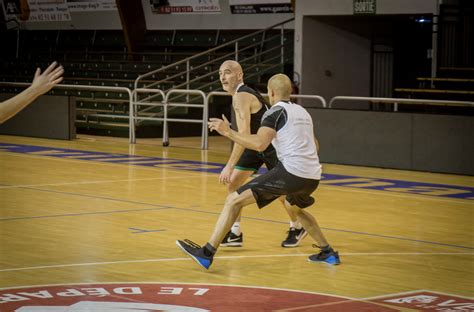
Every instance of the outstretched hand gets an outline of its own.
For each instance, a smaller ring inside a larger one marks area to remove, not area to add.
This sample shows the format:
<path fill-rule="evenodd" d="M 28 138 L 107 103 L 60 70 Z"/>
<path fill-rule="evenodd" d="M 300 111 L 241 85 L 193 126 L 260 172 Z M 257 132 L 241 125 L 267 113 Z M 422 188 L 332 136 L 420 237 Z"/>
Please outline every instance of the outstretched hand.
<path fill-rule="evenodd" d="M 62 76 L 64 72 L 63 66 L 58 66 L 57 62 L 53 62 L 53 63 L 49 65 L 43 73 L 41 73 L 41 69 L 37 68 L 31 87 L 37 95 L 41 95 L 51 90 L 55 85 L 59 83 L 63 80 Z"/>
<path fill-rule="evenodd" d="M 230 123 L 224 115 L 221 115 L 223 119 L 215 118 L 210 118 L 208 124 L 208 126 L 211 132 L 215 130 L 216 131 L 220 134 L 224 136 L 228 136 L 231 130 L 230 127 Z"/>

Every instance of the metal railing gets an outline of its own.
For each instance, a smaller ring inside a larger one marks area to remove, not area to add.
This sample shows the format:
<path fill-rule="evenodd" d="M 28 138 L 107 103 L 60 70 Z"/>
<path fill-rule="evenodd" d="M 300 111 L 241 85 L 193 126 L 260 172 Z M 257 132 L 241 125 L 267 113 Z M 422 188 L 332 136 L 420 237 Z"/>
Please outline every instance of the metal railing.
<path fill-rule="evenodd" d="M 277 66 L 283 66 L 284 60 L 284 48 L 286 44 L 284 39 L 285 31 L 284 25 L 291 22 L 295 19 L 291 18 L 267 28 L 254 32 L 205 51 L 183 59 L 174 63 L 146 73 L 137 77 L 134 83 L 134 89 L 138 88 L 138 84 L 146 78 L 154 75 L 157 76 L 161 73 L 165 73 L 170 70 L 178 69 L 178 72 L 166 75 L 166 78 L 144 85 L 144 88 L 151 88 L 165 84 L 169 81 L 173 81 L 177 82 L 169 89 L 177 89 L 184 88 L 189 90 L 192 84 L 198 82 L 202 82 L 197 89 L 209 91 L 212 85 L 219 83 L 218 73 L 218 69 L 214 69 L 215 64 L 219 64 L 228 59 L 235 59 L 242 63 L 252 60 L 256 63 L 264 56 L 271 52 L 278 52 L 278 55 L 267 57 L 267 62 L 275 60 L 274 62 L 267 64 L 256 64 L 252 65 L 248 68 L 244 68 L 245 72 L 254 67 L 268 65 L 269 69 L 262 70 L 257 73 L 249 73 L 245 76 L 248 78 L 260 75 L 266 71 Z M 241 47 L 241 43 L 245 40 L 259 35 L 263 36 L 260 41 Z M 265 39 L 266 32 L 277 27 L 281 27 L 280 34 Z M 279 43 L 266 50 L 262 50 L 265 43 L 280 38 Z M 241 59 L 240 56 L 247 51 L 252 51 L 251 56 Z M 223 54 L 216 56 L 215 52 L 224 49 Z M 228 47 L 234 47 L 233 51 L 229 51 Z M 147 100 L 154 97 L 150 96 L 142 100 Z M 185 69 L 179 70 L 180 66 L 185 66 Z M 202 60 L 207 58 L 207 62 Z M 214 79 L 213 75 L 218 75 Z"/>
<path fill-rule="evenodd" d="M 208 150 L 208 132 L 207 128 L 208 112 L 208 102 L 206 96 L 204 92 L 199 90 L 170 89 L 166 94 L 164 112 L 163 137 L 163 146 L 169 146 L 168 126 L 168 122 L 179 122 L 198 123 L 202 123 L 202 132 L 201 149 Z M 168 111 L 168 107 L 195 107 L 203 109 L 203 116 L 201 120 L 193 119 L 185 119 L 169 118 L 167 117 Z M 203 104 L 175 103 L 169 101 L 169 99 L 172 94 L 198 95 L 203 98 Z"/>
<path fill-rule="evenodd" d="M 231 96 L 227 92 L 219 91 L 210 92 L 206 94 L 200 90 L 172 89 L 167 92 L 159 89 L 142 88 L 138 88 L 132 91 L 124 87 L 113 87 L 82 85 L 73 85 L 62 84 L 54 86 L 54 89 L 83 90 L 90 91 L 113 91 L 124 92 L 128 94 L 129 102 L 129 115 L 94 114 L 96 116 L 103 117 L 129 119 L 129 140 L 131 144 L 136 143 L 136 137 L 135 133 L 136 121 L 142 120 L 163 121 L 163 146 L 168 146 L 169 142 L 169 135 L 168 126 L 169 122 L 192 123 L 202 123 L 202 128 L 201 149 L 208 150 L 208 131 L 207 127 L 209 104 L 214 96 Z M 359 101 L 394 104 L 394 111 L 398 111 L 398 104 L 417 104 L 440 105 L 467 106 L 474 107 L 474 102 L 443 100 L 419 99 L 391 98 L 362 97 L 344 96 L 337 96 L 331 99 L 328 106 L 323 97 L 316 95 L 302 95 L 299 94 L 290 96 L 291 98 L 315 100 L 319 105 L 305 105 L 305 107 L 313 107 L 332 108 L 336 101 Z M 171 107 L 202 108 L 202 119 L 168 118 L 168 112 Z M 163 107 L 163 117 L 149 116 L 140 116 L 137 108 L 138 106 Z M 193 95 L 199 97 L 203 100 L 201 104 L 197 104 L 177 102 L 172 102 L 171 97 L 176 95 L 181 96 Z M 162 100 L 158 102 L 152 102 L 136 101 L 138 93 L 152 93 L 156 96 L 161 95 Z M 29 87 L 31 83 L 7 82 L 0 82 L 0 87 Z M 265 92 L 261 96 L 268 96 Z"/>
<path fill-rule="evenodd" d="M 132 129 L 130 137 L 130 143 L 136 143 L 135 126 L 135 121 L 140 120 L 148 120 L 163 121 L 163 118 L 156 117 L 152 117 L 138 116 L 137 106 L 163 107 L 166 105 L 165 102 L 166 95 L 162 90 L 158 89 L 137 88 L 133 90 L 132 95 L 132 99 L 133 99 L 130 103 L 130 111 L 132 112 L 130 122 L 130 128 Z M 146 102 L 136 101 L 138 93 L 153 93 L 158 94 L 162 96 L 162 102 Z"/>
<path fill-rule="evenodd" d="M 54 87 L 54 89 L 80 90 L 91 91 L 112 91 L 123 92 L 127 93 L 129 98 L 128 103 L 130 104 L 129 115 L 127 116 L 122 115 L 102 114 L 98 113 L 93 115 L 97 117 L 102 117 L 124 119 L 129 119 L 130 123 L 133 121 L 132 114 L 131 104 L 133 99 L 132 95 L 132 91 L 128 88 L 122 87 L 111 87 L 101 86 L 81 85 L 77 85 L 59 84 Z M 0 86 L 9 87 L 28 87 L 32 84 L 30 83 L 6 82 L 0 82 Z M 133 127 L 130 126 L 129 133 L 129 137 L 132 138 L 132 133 Z"/>
<path fill-rule="evenodd" d="M 316 102 L 320 103 L 322 108 L 326 108 L 327 106 L 325 99 L 323 97 L 316 95 L 307 95 L 293 94 L 289 96 L 291 97 L 289 98 L 296 99 L 307 99 L 316 100 Z M 210 103 L 210 99 L 214 97 L 215 96 L 231 96 L 229 93 L 221 91 L 213 91 L 207 94 L 207 99 L 208 103 Z M 260 93 L 260 94 L 265 97 L 269 97 L 267 93 Z M 305 107 L 309 107 L 306 104 Z"/>
<path fill-rule="evenodd" d="M 202 130 L 201 149 L 206 150 L 208 149 L 208 133 L 207 129 L 208 109 L 208 100 L 204 92 L 197 90 L 172 89 L 165 93 L 165 92 L 159 89 L 140 88 L 134 90 L 132 93 L 132 98 L 136 100 L 138 93 L 153 93 L 156 95 L 161 95 L 163 101 L 157 102 L 131 101 L 131 110 L 133 114 L 130 119 L 130 128 L 132 129 L 130 139 L 130 143 L 136 143 L 135 128 L 135 121 L 141 120 L 163 121 L 163 146 L 169 146 L 169 135 L 168 126 L 169 122 L 192 123 L 202 123 Z M 203 108 L 202 119 L 170 118 L 168 116 L 168 110 L 172 107 Z M 181 103 L 175 102 L 170 102 L 170 97 L 175 94 L 188 95 L 195 95 L 200 97 L 204 100 L 202 104 Z M 140 116 L 136 106 L 163 107 L 163 117 L 153 116 L 150 117 Z"/>
<path fill-rule="evenodd" d="M 388 98 L 366 97 L 342 96 L 337 96 L 332 98 L 329 102 L 328 108 L 332 108 L 335 101 L 359 101 L 394 104 L 393 111 L 398 111 L 398 104 L 418 104 L 441 105 L 466 106 L 474 106 L 474 102 L 459 101 L 445 100 L 418 99 L 394 98 Z"/>

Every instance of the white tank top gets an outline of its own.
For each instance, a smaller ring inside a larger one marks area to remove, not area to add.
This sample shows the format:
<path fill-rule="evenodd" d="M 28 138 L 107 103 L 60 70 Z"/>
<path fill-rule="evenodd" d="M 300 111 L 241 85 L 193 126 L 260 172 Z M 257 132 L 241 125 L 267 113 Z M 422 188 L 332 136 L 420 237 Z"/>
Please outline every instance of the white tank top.
<path fill-rule="evenodd" d="M 300 177 L 312 179 L 320 180 L 322 168 L 320 163 L 314 138 L 312 117 L 304 108 L 297 104 L 285 102 L 278 102 L 269 109 L 262 119 L 262 126 L 269 126 L 277 130 L 276 137 L 271 141 L 276 150 L 278 158 L 288 172 Z M 268 121 L 265 121 L 266 117 L 274 123 L 274 127 L 271 126 Z M 286 122 L 283 121 L 279 118 L 285 118 Z"/>

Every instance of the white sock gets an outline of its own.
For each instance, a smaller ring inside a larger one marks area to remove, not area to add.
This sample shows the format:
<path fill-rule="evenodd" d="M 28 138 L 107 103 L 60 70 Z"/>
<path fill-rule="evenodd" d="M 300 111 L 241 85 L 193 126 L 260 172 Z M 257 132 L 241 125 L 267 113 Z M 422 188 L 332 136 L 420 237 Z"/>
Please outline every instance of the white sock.
<path fill-rule="evenodd" d="M 300 228 L 301 230 L 302 226 L 300 222 L 298 221 L 292 222 L 294 221 L 290 221 L 290 228 L 292 227 L 299 230 Z"/>
<path fill-rule="evenodd" d="M 231 230 L 232 232 L 233 233 L 238 236 L 241 234 L 240 226 L 240 222 L 235 222 L 232 226 Z"/>

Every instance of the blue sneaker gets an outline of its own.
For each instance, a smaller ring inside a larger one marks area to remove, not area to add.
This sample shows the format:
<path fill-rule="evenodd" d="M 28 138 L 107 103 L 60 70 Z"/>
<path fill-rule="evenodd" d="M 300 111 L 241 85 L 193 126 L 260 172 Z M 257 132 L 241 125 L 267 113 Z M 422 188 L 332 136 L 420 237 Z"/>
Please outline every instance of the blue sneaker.
<path fill-rule="evenodd" d="M 308 261 L 313 262 L 324 262 L 333 265 L 339 265 L 341 262 L 337 251 L 335 251 L 331 248 L 330 252 L 327 253 L 322 251 L 320 253 L 312 255 L 308 257 Z"/>
<path fill-rule="evenodd" d="M 176 242 L 177 246 L 185 253 L 189 256 L 197 263 L 202 267 L 206 269 L 209 269 L 213 261 L 213 256 L 206 256 L 204 252 L 204 248 L 193 242 L 191 240 L 185 239 L 184 241 L 178 240 Z"/>

